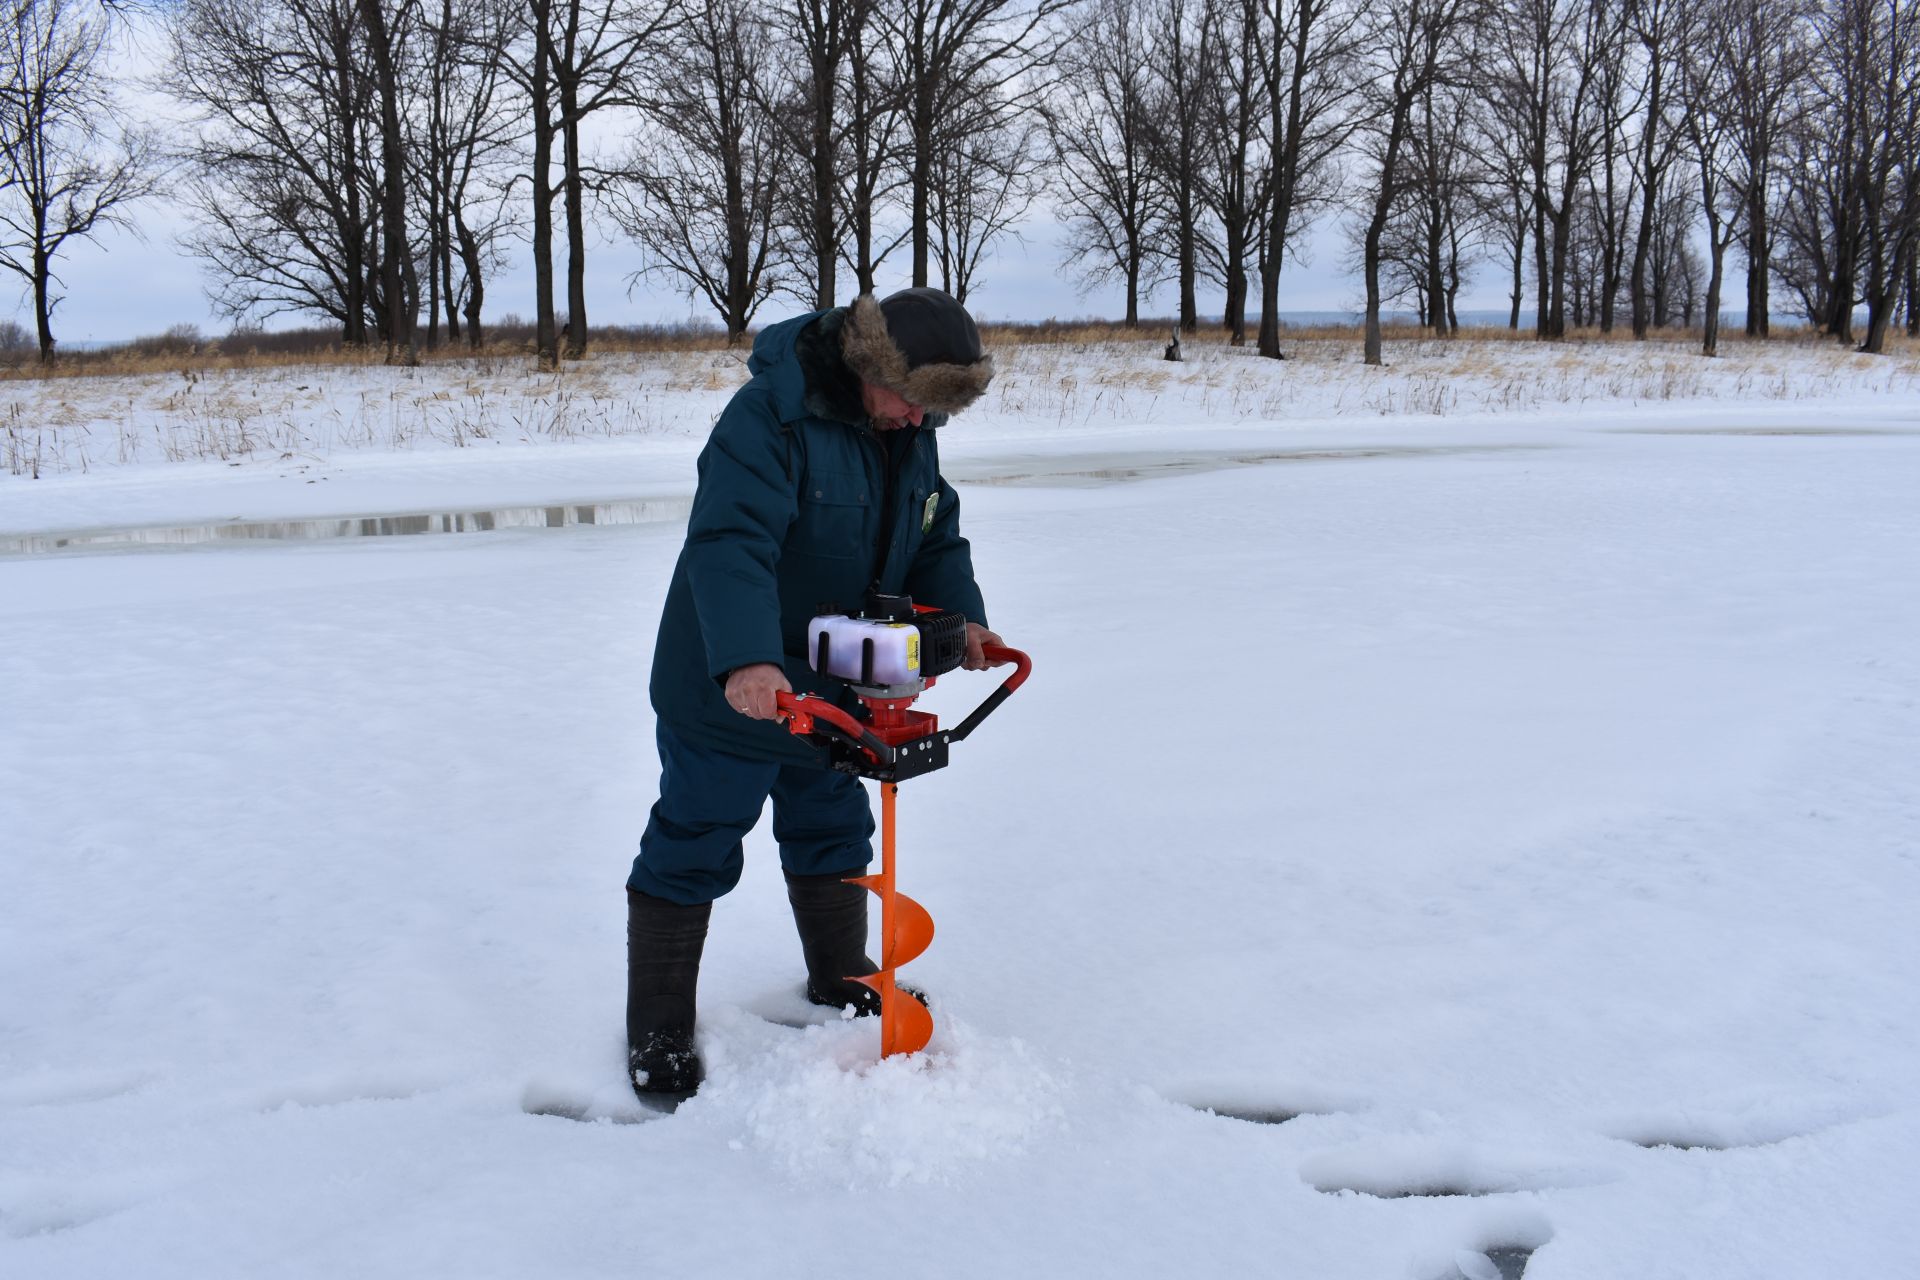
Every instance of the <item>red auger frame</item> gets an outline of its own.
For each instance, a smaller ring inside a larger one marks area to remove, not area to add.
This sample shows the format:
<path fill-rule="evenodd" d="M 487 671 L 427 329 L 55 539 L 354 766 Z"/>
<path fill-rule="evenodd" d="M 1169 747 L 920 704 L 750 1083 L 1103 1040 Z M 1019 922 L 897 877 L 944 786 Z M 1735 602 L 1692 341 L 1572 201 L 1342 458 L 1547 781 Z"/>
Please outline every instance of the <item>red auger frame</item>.
<path fill-rule="evenodd" d="M 816 695 L 777 694 L 778 713 L 795 736 L 818 736 L 829 744 L 834 769 L 879 781 L 882 798 L 882 867 L 880 873 L 851 879 L 879 895 L 882 911 L 882 953 L 878 973 L 847 976 L 875 990 L 881 998 L 881 1056 L 916 1053 L 929 1043 L 934 1025 L 921 1001 L 897 988 L 895 970 L 927 950 L 935 930 L 927 909 L 895 888 L 895 805 L 899 782 L 945 767 L 950 743 L 964 739 L 1024 682 L 1032 667 L 1026 653 L 993 644 L 983 650 L 990 661 L 1015 664 L 1015 672 L 953 730 L 940 730 L 935 715 L 911 710 L 912 701 L 936 680 L 930 676 L 915 685 L 881 689 L 852 686 L 866 716 L 865 722 Z"/>

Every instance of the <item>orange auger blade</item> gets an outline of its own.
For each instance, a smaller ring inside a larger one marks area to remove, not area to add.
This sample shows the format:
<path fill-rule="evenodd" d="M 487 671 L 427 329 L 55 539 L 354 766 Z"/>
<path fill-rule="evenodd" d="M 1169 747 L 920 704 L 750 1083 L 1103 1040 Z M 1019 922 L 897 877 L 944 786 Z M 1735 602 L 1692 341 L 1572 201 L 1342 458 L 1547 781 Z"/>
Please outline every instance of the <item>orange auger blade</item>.
<path fill-rule="evenodd" d="M 893 896 L 894 916 L 890 930 L 883 921 L 881 968 L 894 969 L 919 957 L 929 948 L 934 934 L 934 924 L 928 910 L 915 899 L 896 891 Z M 865 886 L 886 901 L 882 888 L 883 877 L 875 875 L 851 878 L 846 882 Z"/>
<path fill-rule="evenodd" d="M 930 1013 L 916 998 L 895 986 L 883 994 L 882 1035 L 882 1057 L 916 1053 L 925 1048 L 931 1039 L 934 1024 Z"/>
<path fill-rule="evenodd" d="M 895 889 L 896 824 L 895 807 L 898 783 L 882 782 L 882 868 L 879 874 L 849 878 L 849 882 L 859 884 L 873 891 L 881 899 L 882 956 L 878 973 L 854 978 L 880 994 L 882 1057 L 918 1052 L 929 1043 L 934 1025 L 930 1014 L 919 1000 L 897 989 L 895 970 L 928 950 L 935 930 L 930 913 L 918 902 Z"/>

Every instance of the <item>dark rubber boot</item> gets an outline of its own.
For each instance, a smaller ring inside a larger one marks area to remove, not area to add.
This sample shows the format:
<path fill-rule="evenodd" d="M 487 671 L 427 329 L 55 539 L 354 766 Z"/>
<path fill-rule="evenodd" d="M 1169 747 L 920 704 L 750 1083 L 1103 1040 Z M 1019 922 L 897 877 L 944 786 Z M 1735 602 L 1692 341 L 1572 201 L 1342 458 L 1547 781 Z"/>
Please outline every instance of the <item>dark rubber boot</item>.
<path fill-rule="evenodd" d="M 878 968 L 866 953 L 869 889 L 846 882 L 845 875 L 858 873 L 801 876 L 788 872 L 786 876 L 789 898 L 803 950 L 808 975 L 806 997 L 816 1005 L 853 1009 L 858 1016 L 880 1013 L 879 994 L 849 978 L 873 974 Z"/>
<path fill-rule="evenodd" d="M 659 1097 L 684 1098 L 696 1092 L 703 1078 L 703 1068 L 695 1048 L 694 1033 L 697 978 L 711 911 L 711 903 L 686 906 L 629 889 L 627 1025 L 630 1081 L 643 1101 Z"/>

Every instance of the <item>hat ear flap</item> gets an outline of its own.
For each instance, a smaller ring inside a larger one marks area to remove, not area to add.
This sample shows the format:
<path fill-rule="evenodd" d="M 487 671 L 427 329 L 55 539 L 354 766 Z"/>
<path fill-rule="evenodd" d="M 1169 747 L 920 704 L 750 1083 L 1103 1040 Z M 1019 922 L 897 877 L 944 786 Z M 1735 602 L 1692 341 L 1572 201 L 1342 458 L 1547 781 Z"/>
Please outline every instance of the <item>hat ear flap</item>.
<path fill-rule="evenodd" d="M 985 355 L 973 364 L 928 364 L 913 370 L 899 391 L 907 400 L 932 412 L 950 415 L 957 414 L 978 399 L 987 388 L 994 373 L 992 355 Z"/>
<path fill-rule="evenodd" d="M 873 294 L 860 294 L 848 309 L 841 331 L 842 357 L 850 369 L 864 381 L 902 393 L 910 375 L 906 357 L 891 337 L 883 311 Z"/>

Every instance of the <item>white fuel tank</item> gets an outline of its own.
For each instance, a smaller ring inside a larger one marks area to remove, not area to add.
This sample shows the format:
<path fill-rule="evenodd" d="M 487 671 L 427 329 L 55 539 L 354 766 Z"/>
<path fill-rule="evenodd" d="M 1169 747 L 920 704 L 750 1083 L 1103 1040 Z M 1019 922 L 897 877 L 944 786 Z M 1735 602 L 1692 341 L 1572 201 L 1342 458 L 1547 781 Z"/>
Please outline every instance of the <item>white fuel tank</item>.
<path fill-rule="evenodd" d="M 859 619 L 839 614 L 813 617 L 809 625 L 809 662 L 814 670 L 859 684 L 882 686 L 907 684 L 920 679 L 921 647 L 919 630 L 909 623 Z"/>

